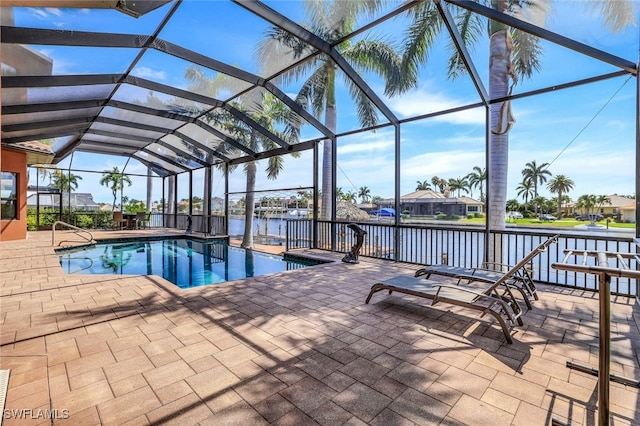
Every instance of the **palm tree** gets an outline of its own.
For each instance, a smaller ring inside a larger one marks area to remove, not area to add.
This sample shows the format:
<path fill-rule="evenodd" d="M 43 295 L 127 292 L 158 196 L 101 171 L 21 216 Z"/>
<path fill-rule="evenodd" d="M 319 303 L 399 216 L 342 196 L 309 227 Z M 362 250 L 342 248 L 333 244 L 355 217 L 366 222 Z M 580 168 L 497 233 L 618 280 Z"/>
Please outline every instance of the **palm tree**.
<path fill-rule="evenodd" d="M 286 141 L 292 141 L 297 137 L 297 133 L 290 125 L 292 118 L 291 111 L 279 100 L 271 94 L 264 94 L 261 101 L 255 103 L 255 107 L 253 111 L 247 113 L 264 128 Z M 244 163 L 244 169 L 246 177 L 245 227 L 241 246 L 245 248 L 253 248 L 253 225 L 255 198 L 255 188 L 257 168 L 256 160 Z M 233 133 L 236 138 L 249 148 L 256 151 L 275 149 L 278 144 L 253 128 L 248 129 L 246 125 L 238 122 L 226 122 L 225 127 Z M 268 157 L 266 169 L 267 179 L 275 180 L 284 167 L 284 156 L 279 156 Z M 278 131 L 275 127 L 277 123 L 285 123 L 286 132 Z M 298 156 L 298 153 L 292 153 L 293 156 Z M 240 104 L 235 107 L 241 109 Z"/>
<path fill-rule="evenodd" d="M 520 205 L 517 199 L 511 199 L 506 201 L 506 207 L 507 211 L 511 212 L 515 212 L 520 210 Z"/>
<path fill-rule="evenodd" d="M 574 188 L 574 181 L 566 176 L 560 174 L 553 177 L 548 183 L 547 187 L 552 194 L 557 194 L 557 217 L 560 218 L 561 216 L 561 209 L 563 198 L 563 194 Z"/>
<path fill-rule="evenodd" d="M 82 180 L 82 177 L 74 174 L 70 172 L 66 173 L 60 170 L 56 169 L 52 171 L 51 185 L 59 189 L 63 193 L 69 193 L 68 203 L 69 201 L 69 209 L 71 209 L 71 200 L 70 195 L 74 190 L 78 188 L 78 180 Z"/>
<path fill-rule="evenodd" d="M 543 207 L 548 203 L 548 201 L 545 197 L 541 196 L 534 196 L 534 197 L 531 201 L 531 202 L 534 206 L 535 211 L 537 216 L 538 208 L 543 208 L 541 213 L 545 213 L 544 209 Z"/>
<path fill-rule="evenodd" d="M 431 182 L 433 185 L 439 192 L 444 193 L 445 189 L 448 185 L 448 181 L 446 179 L 440 178 L 437 176 L 433 176 L 431 180 Z"/>
<path fill-rule="evenodd" d="M 449 179 L 448 184 L 450 190 L 453 191 L 457 191 L 457 196 L 459 199 L 460 195 L 460 191 L 462 190 L 466 193 L 468 192 L 467 187 L 468 187 L 468 183 L 465 176 L 465 178 L 453 178 Z"/>
<path fill-rule="evenodd" d="M 523 178 L 530 181 L 533 183 L 534 198 L 538 196 L 538 185 L 547 182 L 547 176 L 551 176 L 552 174 L 548 169 L 549 163 L 543 163 L 538 166 L 535 160 L 530 162 L 526 163 L 525 167 L 522 171 Z M 537 215 L 537 203 L 534 210 Z"/>
<path fill-rule="evenodd" d="M 130 187 L 132 184 L 130 178 L 120 172 L 118 167 L 114 166 L 112 170 L 103 172 L 100 182 L 101 185 L 106 186 L 112 191 L 113 197 L 112 211 L 115 211 L 117 192 L 122 190 L 126 182 Z M 122 204 L 121 209 L 122 211 Z"/>
<path fill-rule="evenodd" d="M 368 202 L 370 199 L 370 189 L 365 186 L 360 188 L 358 192 L 358 196 L 363 204 Z"/>
<path fill-rule="evenodd" d="M 380 206 L 384 200 L 381 196 L 376 195 L 372 197 L 371 202 L 371 203 L 377 205 L 375 206 Z"/>
<path fill-rule="evenodd" d="M 298 131 L 294 122 L 294 114 L 280 101 L 270 93 L 249 92 L 238 99 L 234 107 L 244 112 L 266 129 L 286 141 L 293 142 L 298 139 Z M 246 125 L 222 111 L 205 114 L 205 119 L 225 129 L 244 145 L 254 151 L 259 152 L 276 148 L 277 144 L 255 129 Z M 239 80 L 226 78 L 223 74 L 219 74 L 214 78 L 208 78 L 200 67 L 189 67 L 185 72 L 185 76 L 191 83 L 190 90 L 217 98 L 221 92 L 228 91 L 235 92 L 238 88 Z M 241 246 L 245 248 L 253 248 L 253 227 L 257 165 L 255 161 L 244 162 L 244 171 L 246 176 L 245 223 L 243 238 Z M 280 156 L 268 158 L 266 171 L 268 179 L 276 179 L 284 165 L 284 158 Z M 207 211 L 210 200 L 211 170 L 208 166 L 205 170 L 205 179 L 203 191 L 203 211 Z M 204 155 L 208 164 L 212 164 L 214 160 L 213 155 L 198 152 L 198 155 Z M 220 144 L 217 149 L 225 154 L 229 149 L 226 144 Z M 284 131 L 279 131 L 275 129 L 277 123 L 284 124 Z M 299 156 L 298 152 L 290 154 L 295 157 Z"/>
<path fill-rule="evenodd" d="M 66 192 L 70 193 L 78 187 L 78 180 L 82 180 L 82 177 L 69 172 L 70 173 L 65 173 L 59 170 L 54 170 L 52 180 L 52 185 L 57 188 L 62 192 Z"/>
<path fill-rule="evenodd" d="M 279 78 L 285 83 L 301 78 L 305 78 L 300 90 L 296 97 L 296 102 L 319 118 L 324 114 L 324 124 L 331 131 L 335 133 L 337 126 L 336 81 L 338 76 L 342 74 L 332 59 L 324 55 L 315 55 L 301 65 L 286 72 Z M 350 1 L 305 1 L 307 18 L 307 22 L 304 26 L 330 44 L 342 39 L 356 28 L 357 19 L 362 13 L 371 12 L 380 7 L 381 2 L 354 0 Z M 362 71 L 373 72 L 385 77 L 386 81 L 398 81 L 400 59 L 392 47 L 381 40 L 362 39 L 354 43 L 349 40 L 340 42 L 336 47 L 341 55 L 354 66 Z M 295 59 L 303 57 L 315 51 L 310 45 L 277 27 L 273 27 L 267 33 L 265 38 L 259 45 L 257 54 L 263 64 L 281 60 L 282 52 L 292 53 Z M 334 185 L 332 173 L 334 148 L 331 140 L 325 139 L 323 143 L 322 176 L 322 202 L 320 218 L 330 219 L 334 201 L 331 196 Z M 364 127 L 375 125 L 378 121 L 376 108 L 367 96 L 357 87 L 353 81 L 343 74 L 344 80 L 356 105 L 360 124 Z"/>
<path fill-rule="evenodd" d="M 356 193 L 353 191 L 349 191 L 344 195 L 343 199 L 348 202 L 354 204 L 356 203 L 357 199 Z"/>
<path fill-rule="evenodd" d="M 466 176 L 468 180 L 471 189 L 477 187 L 480 191 L 480 201 L 485 202 L 484 197 L 484 183 L 487 178 L 486 172 L 486 168 L 481 168 L 478 166 L 474 166 L 473 171 Z M 473 198 L 473 195 L 470 196 Z"/>
<path fill-rule="evenodd" d="M 529 179 L 525 179 L 516 187 L 517 195 L 522 197 L 525 201 L 525 205 L 528 206 L 529 197 L 534 198 L 533 184 Z"/>
<path fill-rule="evenodd" d="M 52 180 L 58 170 L 55 165 L 35 165 L 37 176 L 39 180 L 43 181 L 48 178 L 50 186 L 52 184 Z"/>
<path fill-rule="evenodd" d="M 595 218 L 604 204 L 611 204 L 611 201 L 609 197 L 605 195 L 601 195 L 597 196 L 592 194 L 586 194 L 579 197 L 576 203 L 576 207 L 585 211 L 588 216 L 590 217 L 592 226 L 595 222 Z"/>
<path fill-rule="evenodd" d="M 426 180 L 422 181 L 417 181 L 416 191 L 425 190 L 431 190 L 432 188 L 430 183 Z"/>
<path fill-rule="evenodd" d="M 216 98 L 224 91 L 236 91 L 239 80 L 229 78 L 220 73 L 213 78 L 208 77 L 203 68 L 196 66 L 190 66 L 185 71 L 185 77 L 190 83 L 189 90 L 193 92 Z M 203 198 L 202 211 L 207 215 L 210 209 L 212 172 L 211 167 L 205 167 L 204 172 Z M 207 152 L 202 152 L 191 144 L 185 142 L 184 145 L 194 153 L 198 157 L 204 157 L 206 164 L 213 164 L 215 159 L 211 153 Z M 205 119 L 209 121 L 220 121 L 220 119 L 213 114 L 206 114 Z M 224 153 L 226 152 L 227 144 L 222 144 L 217 147 Z M 218 163 L 217 167 L 222 169 L 222 163 Z M 208 144 L 209 140 L 202 143 Z"/>
<path fill-rule="evenodd" d="M 457 28 L 466 46 L 471 51 L 482 38 L 481 34 L 488 28 L 489 44 L 489 100 L 502 99 L 510 95 L 510 78 L 515 84 L 521 77 L 530 78 L 541 66 L 540 57 L 542 53 L 540 41 L 537 37 L 493 20 L 488 23 L 485 18 L 466 9 L 457 8 L 454 15 Z M 510 113 L 510 101 L 490 104 L 490 135 L 488 157 L 490 161 L 489 198 L 488 202 L 489 228 L 497 230 L 505 230 L 505 213 L 508 167 L 508 132 L 514 121 Z M 411 22 L 407 29 L 404 43 L 403 70 L 406 79 L 398 81 L 395 94 L 405 90 L 417 80 L 418 71 L 422 63 L 426 63 L 430 51 L 436 44 L 438 36 L 445 28 L 437 10 L 437 2 L 423 1 L 409 11 Z M 616 31 L 635 24 L 637 4 L 635 0 L 584 2 L 594 13 L 601 13 L 607 26 Z M 542 28 L 551 8 L 551 1 L 489 0 L 476 0 L 500 12 L 537 18 L 536 24 Z M 466 73 L 465 63 L 455 49 L 448 63 L 449 78 L 455 78 Z M 452 50 L 456 46 L 450 43 Z"/>

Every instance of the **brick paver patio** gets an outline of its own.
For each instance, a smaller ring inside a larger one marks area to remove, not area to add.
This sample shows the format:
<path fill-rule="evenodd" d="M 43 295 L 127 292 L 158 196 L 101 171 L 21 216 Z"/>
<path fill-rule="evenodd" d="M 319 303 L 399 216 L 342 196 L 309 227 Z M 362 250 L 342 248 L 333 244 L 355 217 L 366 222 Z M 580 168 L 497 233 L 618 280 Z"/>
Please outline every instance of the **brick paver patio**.
<path fill-rule="evenodd" d="M 50 232 L 30 233 L 27 241 L 0 242 L 0 368 L 11 370 L 3 425 L 51 424 L 45 413 L 54 413 L 54 424 L 92 425 L 96 424 L 331 425 L 483 425 L 546 425 L 559 421 L 581 426 L 597 423 L 597 378 L 565 367 L 568 359 L 598 367 L 598 294 L 543 286 L 532 310 L 525 313 L 523 327 L 516 328 L 513 345 L 507 344 L 498 326 L 473 311 L 443 305 L 429 306 L 430 301 L 397 294 L 378 293 L 369 305 L 363 303 L 373 282 L 401 273 L 412 273 L 416 266 L 362 258 L 358 265 L 339 262 L 341 255 L 325 253 L 337 262 L 309 268 L 183 291 L 156 276 L 65 275 L 54 252 Z M 613 297 L 611 372 L 640 380 L 640 306 L 632 300 Z M 640 424 L 640 389 L 611 382 L 612 425 Z M 97 237 L 121 235 L 113 230 Z M 169 231 L 148 230 L 136 232 L 150 234 Z M 21 409 L 23 418 L 13 418 Z"/>

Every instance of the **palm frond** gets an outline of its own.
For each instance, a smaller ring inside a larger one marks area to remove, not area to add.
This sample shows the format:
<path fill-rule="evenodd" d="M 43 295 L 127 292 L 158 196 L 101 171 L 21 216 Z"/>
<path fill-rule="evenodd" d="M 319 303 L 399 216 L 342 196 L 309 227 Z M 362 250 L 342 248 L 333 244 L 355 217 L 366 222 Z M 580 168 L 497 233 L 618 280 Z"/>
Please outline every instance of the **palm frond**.
<path fill-rule="evenodd" d="M 473 50 L 477 44 L 483 37 L 485 29 L 483 18 L 467 10 L 461 10 L 457 15 L 456 20 L 456 25 L 465 46 L 469 51 Z M 460 75 L 468 73 L 459 51 L 456 48 L 452 41 L 448 43 L 448 50 L 452 52 L 448 62 L 448 79 L 457 79 Z"/>
<path fill-rule="evenodd" d="M 361 126 L 366 127 L 373 126 L 378 123 L 378 111 L 373 103 L 352 80 L 345 76 L 345 82 L 348 88 L 352 98 L 356 104 L 357 109 L 357 113 Z"/>
<path fill-rule="evenodd" d="M 395 82 L 390 86 L 390 94 L 398 94 L 406 91 L 414 87 L 409 83 L 417 81 L 418 75 L 418 71 L 422 64 L 427 62 L 430 51 L 437 37 L 441 30 L 443 24 L 435 7 L 434 2 L 429 1 L 425 1 L 412 9 L 413 18 L 412 24 L 405 33 L 403 48 L 403 57 L 401 65 L 402 72 L 405 78 Z"/>
<path fill-rule="evenodd" d="M 587 2 L 591 4 L 592 11 L 604 17 L 605 25 L 615 32 L 619 31 L 631 25 L 635 26 L 637 24 L 636 19 L 639 7 L 637 1 L 625 0 L 614 1 L 610 0 L 592 0 Z"/>
<path fill-rule="evenodd" d="M 284 158 L 281 156 L 273 156 L 268 159 L 268 164 L 266 170 L 267 174 L 267 178 L 271 180 L 275 180 L 280 172 L 284 169 Z"/>
<path fill-rule="evenodd" d="M 321 67 L 316 70 L 303 84 L 296 98 L 296 102 L 304 108 L 308 110 L 317 118 L 321 118 L 324 111 L 324 107 L 326 103 L 326 89 L 328 86 L 328 71 L 327 67 Z"/>
<path fill-rule="evenodd" d="M 365 39 L 357 42 L 349 49 L 343 52 L 343 56 L 351 63 L 358 66 L 362 71 L 373 71 L 385 78 L 386 83 L 385 94 L 389 95 L 393 92 L 393 88 L 396 87 L 396 83 L 405 77 L 401 68 L 401 56 L 392 48 L 390 44 L 380 39 Z M 408 80 L 405 85 L 416 85 L 415 81 L 410 82 Z"/>
<path fill-rule="evenodd" d="M 541 71 L 541 63 L 540 59 L 542 55 L 542 51 L 541 42 L 539 38 L 523 31 L 515 30 L 512 33 L 513 50 L 512 55 L 512 61 L 516 74 L 520 77 L 531 78 L 535 72 Z"/>

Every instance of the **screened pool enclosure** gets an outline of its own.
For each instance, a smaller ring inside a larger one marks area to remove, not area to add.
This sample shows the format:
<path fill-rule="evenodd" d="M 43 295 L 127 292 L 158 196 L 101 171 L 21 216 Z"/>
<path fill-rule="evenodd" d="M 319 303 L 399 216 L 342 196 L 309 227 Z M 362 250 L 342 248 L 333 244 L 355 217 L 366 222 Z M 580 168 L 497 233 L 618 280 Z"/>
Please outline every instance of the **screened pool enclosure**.
<path fill-rule="evenodd" d="M 337 214 L 339 194 L 365 189 L 361 202 L 378 196 L 378 207 L 402 212 L 402 196 L 412 192 L 416 183 L 438 176 L 456 177 L 458 162 L 486 169 L 484 185 L 467 196 L 480 201 L 486 218 L 485 232 L 504 230 L 507 192 L 518 185 L 520 170 L 526 161 L 546 162 L 556 175 L 589 168 L 591 178 L 609 183 L 610 193 L 637 193 L 639 164 L 638 4 L 618 1 L 619 11 L 593 9 L 580 2 L 465 1 L 461 0 L 329 2 L 283 1 L 222 1 L 86 2 L 48 1 L 11 0 L 2 11 L 2 145 L 8 147 L 34 140 L 48 144 L 54 153 L 53 164 L 36 168 L 29 183 L 46 187 L 38 172 L 54 168 L 63 174 L 81 176 L 77 192 L 92 193 L 105 171 L 116 170 L 134 183 L 113 193 L 113 207 L 122 208 L 122 198 L 137 188 L 147 211 L 155 210 L 156 226 L 192 227 L 201 232 L 228 233 L 229 216 L 268 211 L 284 204 L 314 223 L 310 246 L 335 246 L 340 223 L 354 218 Z M 399 213 L 386 224 L 397 228 L 407 218 Z M 582 193 L 591 193 L 592 184 L 576 182 Z M 68 205 L 62 190 L 60 208 Z"/>

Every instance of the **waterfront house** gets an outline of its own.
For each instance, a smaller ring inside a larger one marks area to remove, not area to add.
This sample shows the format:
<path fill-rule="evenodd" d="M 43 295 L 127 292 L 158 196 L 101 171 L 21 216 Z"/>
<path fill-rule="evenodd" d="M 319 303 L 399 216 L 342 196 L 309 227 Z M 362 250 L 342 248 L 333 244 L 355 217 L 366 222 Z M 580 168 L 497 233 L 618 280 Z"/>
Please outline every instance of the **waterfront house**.
<path fill-rule="evenodd" d="M 431 190 L 420 190 L 401 196 L 400 202 L 401 211 L 412 216 L 434 216 L 439 214 L 463 216 L 481 213 L 484 211 L 482 202 L 465 196 L 460 197 L 456 197 L 448 191 L 442 193 Z"/>

